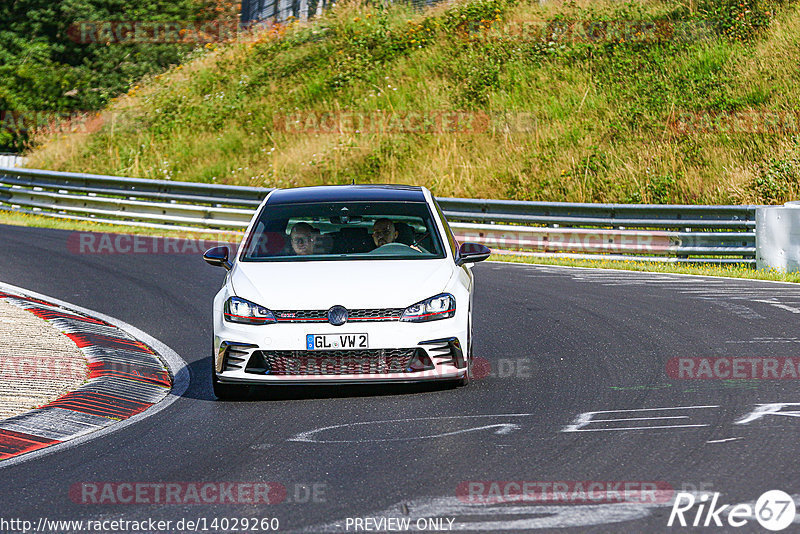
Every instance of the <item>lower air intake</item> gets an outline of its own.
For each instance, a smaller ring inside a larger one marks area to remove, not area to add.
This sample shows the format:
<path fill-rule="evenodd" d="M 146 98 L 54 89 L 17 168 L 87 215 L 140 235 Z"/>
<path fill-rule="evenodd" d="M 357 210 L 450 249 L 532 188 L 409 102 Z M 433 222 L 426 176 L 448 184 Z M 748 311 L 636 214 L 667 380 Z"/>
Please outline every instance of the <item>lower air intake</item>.
<path fill-rule="evenodd" d="M 257 374 L 264 374 L 282 376 L 313 375 L 368 375 L 407 372 L 410 361 L 417 349 L 409 348 L 407 349 L 377 349 L 322 351 L 258 351 L 254 353 L 247 367 L 246 372 Z"/>

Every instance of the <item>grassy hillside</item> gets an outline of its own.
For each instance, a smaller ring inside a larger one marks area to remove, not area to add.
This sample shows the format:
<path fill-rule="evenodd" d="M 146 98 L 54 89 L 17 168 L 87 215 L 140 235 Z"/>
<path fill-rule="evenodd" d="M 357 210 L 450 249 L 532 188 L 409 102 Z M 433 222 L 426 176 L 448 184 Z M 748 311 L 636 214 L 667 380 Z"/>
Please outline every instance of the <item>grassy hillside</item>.
<path fill-rule="evenodd" d="M 688 114 L 734 114 L 739 117 L 796 110 L 800 89 L 800 11 L 797 4 L 746 0 L 710 0 L 621 2 L 612 0 L 531 3 L 509 0 L 473 0 L 418 13 L 405 8 L 341 2 L 321 19 L 309 24 L 296 23 L 214 48 L 201 57 L 148 80 L 109 104 L 103 124 L 91 132 L 42 137 L 30 156 L 31 167 L 180 180 L 270 186 L 384 182 L 425 184 L 438 195 L 541 200 L 676 203 L 773 203 L 796 198 L 800 189 L 799 124 L 776 133 L 714 130 L 685 131 Z M 420 113 L 433 121 L 435 131 L 409 131 L 396 125 L 356 132 L 357 125 L 339 132 L 315 131 L 314 120 L 342 112 L 357 112 L 355 116 L 407 121 L 410 113 Z M 569 37 L 551 35 L 570 21 L 606 22 L 606 37 L 577 39 L 579 25 Z M 453 111 L 478 113 L 476 121 L 455 132 L 450 129 Z M 636 34 L 616 31 L 633 21 L 652 21 L 656 26 Z M 561 21 L 541 38 L 536 21 Z"/>

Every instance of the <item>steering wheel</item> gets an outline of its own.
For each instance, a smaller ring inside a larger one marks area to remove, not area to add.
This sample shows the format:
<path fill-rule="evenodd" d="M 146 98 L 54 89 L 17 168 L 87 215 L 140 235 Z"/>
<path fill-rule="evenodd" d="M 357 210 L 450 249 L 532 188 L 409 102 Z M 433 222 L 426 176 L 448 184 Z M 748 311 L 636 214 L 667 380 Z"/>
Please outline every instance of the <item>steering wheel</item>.
<path fill-rule="evenodd" d="M 394 242 L 383 245 L 369 252 L 371 254 L 405 254 L 409 252 L 409 250 L 416 253 L 420 253 L 419 251 L 403 243 Z"/>

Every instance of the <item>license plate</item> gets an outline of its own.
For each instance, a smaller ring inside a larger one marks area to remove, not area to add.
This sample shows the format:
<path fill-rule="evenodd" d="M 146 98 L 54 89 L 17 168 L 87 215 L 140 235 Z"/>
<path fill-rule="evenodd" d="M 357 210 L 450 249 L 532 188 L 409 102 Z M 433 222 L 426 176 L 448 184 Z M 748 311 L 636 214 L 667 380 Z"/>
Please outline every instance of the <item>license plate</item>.
<path fill-rule="evenodd" d="M 318 350 L 359 349 L 364 349 L 368 348 L 368 334 L 308 334 L 306 338 L 307 351 Z"/>

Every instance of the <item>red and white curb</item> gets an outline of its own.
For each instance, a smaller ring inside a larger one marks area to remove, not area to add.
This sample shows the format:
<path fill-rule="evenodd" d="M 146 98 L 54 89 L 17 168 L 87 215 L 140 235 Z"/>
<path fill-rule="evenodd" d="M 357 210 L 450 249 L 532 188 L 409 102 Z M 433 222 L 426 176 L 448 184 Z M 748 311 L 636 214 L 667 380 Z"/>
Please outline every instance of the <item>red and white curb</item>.
<path fill-rule="evenodd" d="M 101 314 L 0 283 L 0 299 L 24 309 L 49 322 L 71 339 L 84 354 L 89 364 L 89 380 L 76 389 L 37 409 L 0 421 L 0 467 L 4 467 L 19 455 L 28 456 L 44 448 L 101 435 L 113 430 L 111 426 L 124 426 L 119 422 L 141 418 L 149 410 L 169 397 L 172 401 L 188 387 L 188 378 L 183 360 L 166 346 L 127 324 Z"/>

